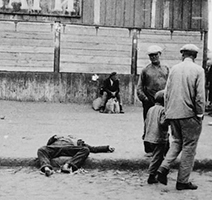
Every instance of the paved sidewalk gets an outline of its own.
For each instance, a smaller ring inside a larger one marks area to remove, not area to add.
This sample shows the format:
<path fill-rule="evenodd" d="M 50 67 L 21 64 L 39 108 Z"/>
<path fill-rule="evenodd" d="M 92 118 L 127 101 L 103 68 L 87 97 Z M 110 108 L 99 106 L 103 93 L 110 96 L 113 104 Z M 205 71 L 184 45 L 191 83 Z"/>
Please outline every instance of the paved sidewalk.
<path fill-rule="evenodd" d="M 142 114 L 142 110 L 141 106 L 124 106 L 125 114 L 101 114 L 93 110 L 90 105 L 86 105 L 54 103 L 22 102 L 10 101 L 5 101 L 1 100 L 1 115 L 6 117 L 0 120 L 0 125 L 1 129 L 0 134 L 0 165 L 9 166 L 38 166 L 36 160 L 38 148 L 46 144 L 48 138 L 55 134 L 70 134 L 78 138 L 84 139 L 88 144 L 95 145 L 110 145 L 116 148 L 114 153 L 91 154 L 85 164 L 85 168 L 94 168 L 101 167 L 108 168 L 129 169 L 148 168 L 149 159 L 144 156 L 143 143 L 141 139 L 143 127 Z M 202 134 L 199 143 L 196 157 L 195 168 L 199 168 L 212 169 L 212 126 L 208 125 L 212 118 L 209 116 L 205 116 Z"/>

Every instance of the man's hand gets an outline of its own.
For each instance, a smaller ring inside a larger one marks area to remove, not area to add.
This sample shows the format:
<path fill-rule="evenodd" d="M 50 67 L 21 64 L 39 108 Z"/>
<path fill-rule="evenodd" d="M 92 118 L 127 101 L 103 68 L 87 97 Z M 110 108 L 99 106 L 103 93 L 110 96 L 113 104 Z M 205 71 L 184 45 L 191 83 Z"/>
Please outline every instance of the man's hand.
<path fill-rule="evenodd" d="M 78 139 L 77 142 L 77 146 L 84 146 L 85 145 L 85 141 L 81 140 L 83 139 Z"/>
<path fill-rule="evenodd" d="M 111 92 L 111 94 L 114 98 L 116 96 L 116 92 Z"/>
<path fill-rule="evenodd" d="M 148 97 L 145 97 L 144 101 L 147 102 L 149 100 Z"/>
<path fill-rule="evenodd" d="M 111 153 L 115 151 L 115 148 L 109 146 L 108 149 L 110 153 L 111 151 Z"/>
<path fill-rule="evenodd" d="M 204 116 L 203 114 L 197 114 L 197 118 L 200 120 L 203 120 Z"/>

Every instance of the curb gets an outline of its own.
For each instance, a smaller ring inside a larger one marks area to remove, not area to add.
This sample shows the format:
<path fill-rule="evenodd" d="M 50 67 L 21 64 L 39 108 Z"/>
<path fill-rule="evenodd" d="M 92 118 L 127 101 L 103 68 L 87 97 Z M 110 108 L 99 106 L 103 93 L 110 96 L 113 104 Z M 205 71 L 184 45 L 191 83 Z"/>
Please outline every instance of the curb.
<path fill-rule="evenodd" d="M 148 169 L 150 159 L 148 158 L 138 160 L 120 159 L 114 160 L 116 159 L 98 159 L 88 158 L 82 168 L 89 169 L 112 170 L 132 170 L 130 171 L 139 170 L 143 170 Z M 21 166 L 24 167 L 34 167 L 39 168 L 39 163 L 37 158 L 9 158 L 0 157 L 0 166 L 15 167 Z M 212 160 L 206 159 L 202 159 L 204 160 L 195 160 L 193 170 L 211 170 L 212 168 Z M 57 167 L 65 163 L 65 160 L 67 160 L 67 158 L 61 158 L 59 159 L 53 159 L 52 163 L 52 166 Z M 177 169 L 179 166 L 179 159 L 172 164 L 172 169 Z"/>

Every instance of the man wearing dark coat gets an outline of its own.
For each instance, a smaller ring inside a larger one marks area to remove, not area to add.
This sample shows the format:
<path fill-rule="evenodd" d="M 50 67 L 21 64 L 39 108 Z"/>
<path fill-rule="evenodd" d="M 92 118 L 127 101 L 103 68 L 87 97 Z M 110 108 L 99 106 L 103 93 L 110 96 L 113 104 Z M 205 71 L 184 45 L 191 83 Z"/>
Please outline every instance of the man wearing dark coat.
<path fill-rule="evenodd" d="M 112 152 L 116 150 L 108 145 L 102 146 L 91 146 L 87 144 L 81 139 L 76 140 L 71 136 L 70 135 L 66 136 L 62 136 L 54 135 L 48 140 L 47 145 L 40 148 L 39 148 L 37 153 L 39 162 L 41 167 L 40 170 L 41 173 L 46 175 L 47 177 L 52 175 L 53 173 L 53 168 L 51 164 L 51 160 L 62 156 L 70 157 L 70 159 L 62 166 L 61 171 L 61 172 L 66 173 L 70 173 L 75 171 L 79 169 L 83 164 L 89 155 L 91 153 L 95 153 Z"/>
<path fill-rule="evenodd" d="M 102 87 L 100 93 L 102 96 L 102 101 L 100 107 L 100 112 L 103 113 L 105 109 L 105 106 L 107 102 L 110 98 L 116 97 L 119 103 L 120 107 L 120 113 L 124 113 L 123 111 L 121 98 L 120 95 L 119 81 L 117 77 L 117 73 L 116 72 L 112 72 L 107 79 L 105 79 Z"/>

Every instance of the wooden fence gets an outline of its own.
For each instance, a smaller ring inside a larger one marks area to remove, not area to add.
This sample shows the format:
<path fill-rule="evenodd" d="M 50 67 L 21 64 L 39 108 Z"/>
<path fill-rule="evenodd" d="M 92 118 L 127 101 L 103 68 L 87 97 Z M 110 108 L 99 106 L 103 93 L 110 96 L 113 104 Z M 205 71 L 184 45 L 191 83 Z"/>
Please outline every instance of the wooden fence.
<path fill-rule="evenodd" d="M 38 71 L 53 72 L 56 66 L 60 72 L 96 73 L 109 73 L 116 70 L 119 74 L 132 74 L 132 67 L 136 67 L 136 72 L 140 73 L 141 69 L 147 65 L 149 61 L 146 51 L 148 47 L 153 44 L 160 45 L 164 50 L 161 60 L 170 67 L 180 61 L 180 55 L 179 50 L 181 46 L 187 43 L 195 43 L 201 50 L 198 56 L 197 63 L 201 65 L 203 56 L 203 40 L 204 36 L 202 32 L 182 31 L 177 31 L 171 32 L 167 30 L 140 30 L 134 29 L 101 27 L 76 25 L 60 24 L 60 36 L 55 34 L 55 24 L 51 23 L 24 22 L 8 21 L 0 21 L 1 36 L 0 51 L 0 70 L 9 71 Z M 133 40 L 136 35 L 136 50 Z M 137 54 L 135 59 L 134 50 Z"/>

